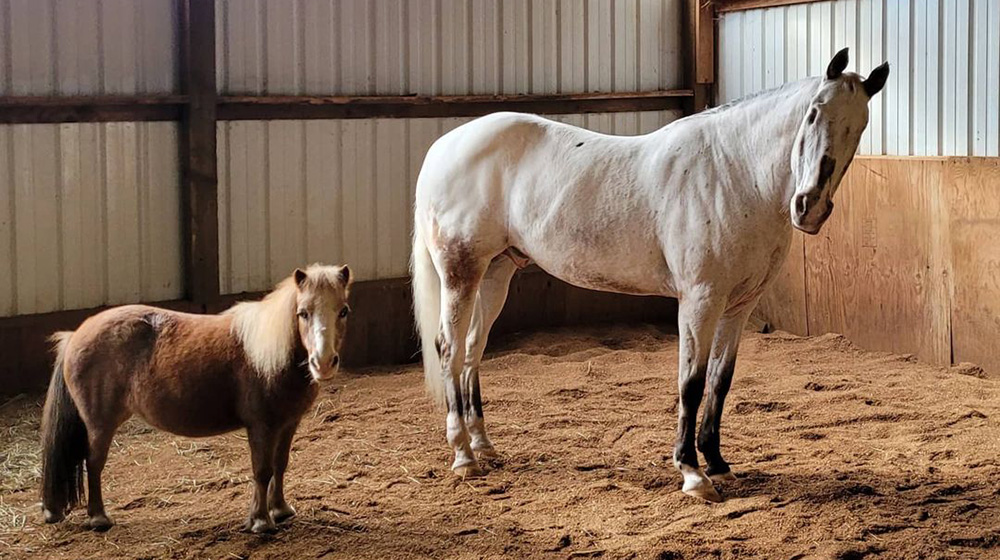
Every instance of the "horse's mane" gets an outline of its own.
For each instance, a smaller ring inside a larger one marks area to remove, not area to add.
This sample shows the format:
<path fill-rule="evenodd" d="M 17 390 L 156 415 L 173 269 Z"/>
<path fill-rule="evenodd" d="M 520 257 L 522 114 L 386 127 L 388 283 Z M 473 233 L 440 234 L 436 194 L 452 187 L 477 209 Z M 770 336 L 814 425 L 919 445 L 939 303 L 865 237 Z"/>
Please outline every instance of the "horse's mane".
<path fill-rule="evenodd" d="M 722 112 L 749 104 L 754 101 L 763 100 L 773 97 L 783 96 L 787 96 L 793 91 L 797 92 L 802 89 L 811 84 L 817 84 L 820 78 L 814 77 L 809 77 L 799 80 L 785 83 L 779 86 L 773 88 L 752 93 L 719 106 L 707 109 L 697 114 L 700 115 L 708 115 Z"/>
<path fill-rule="evenodd" d="M 258 301 L 240 302 L 223 313 L 233 316 L 232 330 L 242 346 L 251 365 L 265 378 L 273 377 L 290 366 L 297 337 L 296 320 L 297 288 L 293 277 L 289 276 L 278 283 L 274 290 Z M 337 276 L 340 268 L 314 264 L 305 269 L 308 276 L 307 284 L 320 289 L 343 285 Z"/>

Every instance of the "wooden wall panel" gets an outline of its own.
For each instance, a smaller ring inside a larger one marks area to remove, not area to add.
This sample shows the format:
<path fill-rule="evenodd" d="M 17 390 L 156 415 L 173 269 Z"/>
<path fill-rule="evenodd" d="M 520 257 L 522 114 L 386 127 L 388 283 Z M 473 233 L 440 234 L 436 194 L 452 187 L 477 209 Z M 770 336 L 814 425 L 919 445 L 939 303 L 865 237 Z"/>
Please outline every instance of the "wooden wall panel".
<path fill-rule="evenodd" d="M 1000 244 L 997 240 L 1000 235 L 1000 160 L 993 158 L 959 158 L 947 162 L 946 185 L 948 212 L 950 216 L 950 258 L 952 271 L 953 291 L 951 306 L 951 322 L 954 357 L 954 362 L 972 362 L 978 364 L 994 375 L 1000 375 L 1000 355 L 997 351 L 997 344 L 1000 339 Z"/>
<path fill-rule="evenodd" d="M 757 309 L 757 316 L 778 328 L 802 335 L 841 332 L 863 348 L 914 354 L 923 361 L 944 365 L 961 362 L 974 362 L 996 377 L 1000 375 L 1000 360 L 995 351 L 996 340 L 1000 340 L 1000 246 L 994 241 L 1000 233 L 1000 198 L 996 194 L 1000 179 L 1000 160 L 993 158 L 908 158 L 866 157 L 856 159 L 836 196 L 837 209 L 818 237 L 804 237 L 804 278 L 795 276 L 803 263 L 801 246 L 794 243 L 784 269 Z"/>

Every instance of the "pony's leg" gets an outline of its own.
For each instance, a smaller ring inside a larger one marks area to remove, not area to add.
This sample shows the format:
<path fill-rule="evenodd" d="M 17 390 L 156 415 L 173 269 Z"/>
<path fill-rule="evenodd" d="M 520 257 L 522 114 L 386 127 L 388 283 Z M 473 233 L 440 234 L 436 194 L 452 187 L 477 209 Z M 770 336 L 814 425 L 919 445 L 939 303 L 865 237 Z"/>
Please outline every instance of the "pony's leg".
<path fill-rule="evenodd" d="M 695 436 L 698 409 L 704 392 L 706 373 L 713 335 L 725 303 L 707 294 L 696 293 L 681 298 L 679 303 L 678 322 L 680 345 L 679 357 L 678 386 L 679 395 L 677 436 L 674 453 L 674 465 L 682 473 L 684 481 L 682 492 L 711 501 L 721 501 L 721 497 L 698 464 Z"/>
<path fill-rule="evenodd" d="M 274 471 L 268 491 L 268 503 L 269 511 L 275 523 L 279 523 L 295 515 L 295 511 L 285 500 L 283 489 L 283 479 L 288 463 L 291 444 L 297 428 L 297 424 L 285 430 L 279 438 L 275 449 L 274 464 Z"/>
<path fill-rule="evenodd" d="M 500 255 L 491 263 L 480 285 L 470 328 L 466 341 L 466 357 L 461 379 L 463 404 L 466 425 L 471 437 L 471 448 L 482 457 L 496 457 L 497 455 L 493 445 L 486 433 L 479 377 L 480 365 L 490 330 L 500 313 L 506 300 L 511 279 L 518 267 L 508 258 Z"/>
<path fill-rule="evenodd" d="M 470 257 L 458 262 L 447 262 L 441 275 L 445 281 L 442 286 L 441 325 L 438 337 L 438 349 L 442 371 L 445 399 L 447 408 L 446 429 L 447 439 L 455 454 L 452 470 L 459 476 L 479 476 L 483 473 L 471 448 L 471 438 L 465 422 L 464 406 L 460 381 L 461 371 L 465 362 L 466 347 L 464 343 L 467 338 L 480 281 L 489 263 L 480 263 Z"/>
<path fill-rule="evenodd" d="M 279 434 L 263 426 L 250 426 L 247 431 L 253 469 L 254 485 L 249 515 L 244 529 L 254 533 L 273 532 L 277 529 L 276 525 L 269 512 L 267 496 L 268 488 L 274 473 L 274 460 L 276 446 Z"/>
<path fill-rule="evenodd" d="M 86 460 L 88 491 L 88 518 L 83 527 L 97 531 L 106 531 L 112 527 L 113 523 L 105 511 L 102 494 L 101 477 L 116 428 L 117 426 L 110 429 L 88 429 L 88 456 Z"/>
<path fill-rule="evenodd" d="M 749 305 L 742 311 L 730 316 L 724 316 L 720 321 L 715 333 L 708 369 L 707 394 L 698 440 L 698 447 L 706 461 L 706 474 L 714 481 L 735 480 L 728 463 L 721 457 L 720 446 L 720 431 L 721 417 L 726 396 L 730 389 L 739 345 L 743 329 L 754 305 Z"/>

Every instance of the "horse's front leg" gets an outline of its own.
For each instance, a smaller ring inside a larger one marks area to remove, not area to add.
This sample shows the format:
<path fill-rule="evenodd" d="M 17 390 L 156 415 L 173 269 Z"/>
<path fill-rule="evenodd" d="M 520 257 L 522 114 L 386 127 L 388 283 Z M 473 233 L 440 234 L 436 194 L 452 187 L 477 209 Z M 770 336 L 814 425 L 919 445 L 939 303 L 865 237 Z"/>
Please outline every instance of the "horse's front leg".
<path fill-rule="evenodd" d="M 725 303 L 707 294 L 695 293 L 679 299 L 678 322 L 680 343 L 678 381 L 679 400 L 677 437 L 674 453 L 674 463 L 683 476 L 684 481 L 682 489 L 684 493 L 711 501 L 721 501 L 721 497 L 714 487 L 711 481 L 699 467 L 695 442 L 697 415 L 704 391 L 709 357 L 714 333 Z"/>
<path fill-rule="evenodd" d="M 700 431 L 698 437 L 698 447 L 706 461 L 706 473 L 713 481 L 726 481 L 735 479 L 728 464 L 721 455 L 720 446 L 720 431 L 721 417 L 726 396 L 730 389 L 739 345 L 744 327 L 751 311 L 755 305 L 748 305 L 744 310 L 730 316 L 723 316 L 716 330 L 708 367 L 706 399 Z"/>

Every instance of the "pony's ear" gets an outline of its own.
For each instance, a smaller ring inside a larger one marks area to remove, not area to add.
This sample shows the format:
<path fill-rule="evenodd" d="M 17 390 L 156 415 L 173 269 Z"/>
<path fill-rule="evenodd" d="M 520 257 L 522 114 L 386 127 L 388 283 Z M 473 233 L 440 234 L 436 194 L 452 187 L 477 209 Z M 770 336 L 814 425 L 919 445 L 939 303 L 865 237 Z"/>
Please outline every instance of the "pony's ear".
<path fill-rule="evenodd" d="M 890 71 L 888 62 L 882 62 L 884 63 L 874 69 L 866 79 L 862 83 L 865 91 L 869 98 L 881 91 L 885 84 Z"/>
<path fill-rule="evenodd" d="M 828 66 L 826 73 L 827 79 L 833 80 L 839 78 L 847 67 L 849 61 L 849 57 L 848 53 L 849 49 L 845 47 L 835 54 Z"/>
<path fill-rule="evenodd" d="M 293 275 L 295 282 L 298 287 L 301 287 L 307 278 L 307 273 L 299 268 L 296 268 Z"/>
<path fill-rule="evenodd" d="M 338 273 L 338 277 L 345 287 L 350 286 L 353 280 L 351 272 L 347 265 L 343 265 L 340 269 Z"/>

